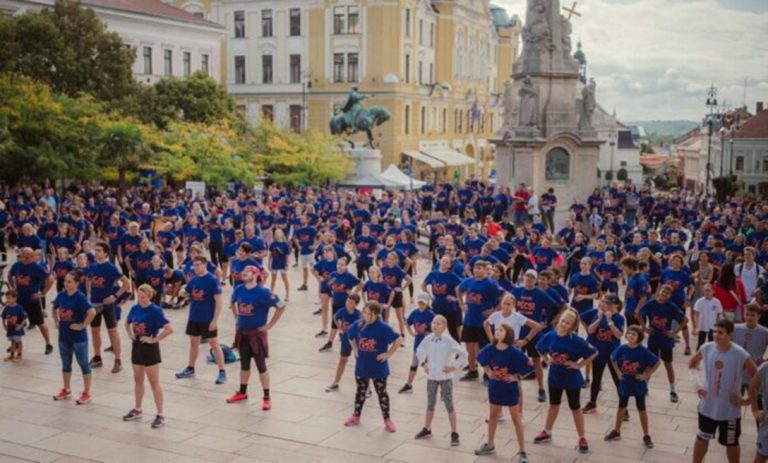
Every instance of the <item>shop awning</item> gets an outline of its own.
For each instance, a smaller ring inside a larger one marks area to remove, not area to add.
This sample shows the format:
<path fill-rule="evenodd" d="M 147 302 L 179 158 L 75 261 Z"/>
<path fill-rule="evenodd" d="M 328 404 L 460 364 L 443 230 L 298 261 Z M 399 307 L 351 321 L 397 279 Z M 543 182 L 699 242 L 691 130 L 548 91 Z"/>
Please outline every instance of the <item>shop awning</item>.
<path fill-rule="evenodd" d="M 427 149 L 421 150 L 422 153 L 441 161 L 447 166 L 459 166 L 472 164 L 476 163 L 474 159 L 455 150 L 443 148 L 444 149 Z"/>
<path fill-rule="evenodd" d="M 404 151 L 403 154 L 417 161 L 425 164 L 432 168 L 441 168 L 447 166 L 444 162 L 422 153 L 418 151 Z"/>

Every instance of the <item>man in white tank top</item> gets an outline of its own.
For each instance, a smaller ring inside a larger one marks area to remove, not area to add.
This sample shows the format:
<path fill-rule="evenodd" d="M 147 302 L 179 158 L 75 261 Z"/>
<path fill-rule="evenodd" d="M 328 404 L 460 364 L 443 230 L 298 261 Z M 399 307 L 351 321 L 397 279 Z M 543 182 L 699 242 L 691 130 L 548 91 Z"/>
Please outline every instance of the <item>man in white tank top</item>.
<path fill-rule="evenodd" d="M 704 363 L 704 380 L 699 379 L 697 371 L 692 371 L 692 375 L 696 377 L 696 388 L 700 401 L 698 407 L 698 433 L 694 444 L 693 463 L 703 463 L 711 439 L 718 433 L 718 443 L 725 446 L 729 463 L 738 463 L 740 459 L 739 437 L 741 433 L 741 407 L 750 401 L 742 399 L 740 391 L 744 369 L 751 375 L 755 375 L 756 367 L 748 352 L 732 342 L 734 326 L 730 320 L 720 320 L 715 324 L 714 341 L 705 344 L 689 361 L 689 369 L 698 371 L 700 363 Z"/>

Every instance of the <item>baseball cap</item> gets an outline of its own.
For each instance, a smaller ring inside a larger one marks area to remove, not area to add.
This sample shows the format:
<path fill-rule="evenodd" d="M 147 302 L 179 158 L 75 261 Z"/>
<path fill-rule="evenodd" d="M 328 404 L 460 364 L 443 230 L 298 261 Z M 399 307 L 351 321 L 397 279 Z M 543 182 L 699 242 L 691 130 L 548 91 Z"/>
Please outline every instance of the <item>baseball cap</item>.
<path fill-rule="evenodd" d="M 431 299 L 429 295 L 425 293 L 422 293 L 417 296 L 417 303 L 421 302 L 426 304 L 429 305 L 431 301 Z"/>
<path fill-rule="evenodd" d="M 539 277 L 538 276 L 538 274 L 536 270 L 532 269 L 528 269 L 525 273 L 525 276 L 532 276 L 535 278 Z"/>

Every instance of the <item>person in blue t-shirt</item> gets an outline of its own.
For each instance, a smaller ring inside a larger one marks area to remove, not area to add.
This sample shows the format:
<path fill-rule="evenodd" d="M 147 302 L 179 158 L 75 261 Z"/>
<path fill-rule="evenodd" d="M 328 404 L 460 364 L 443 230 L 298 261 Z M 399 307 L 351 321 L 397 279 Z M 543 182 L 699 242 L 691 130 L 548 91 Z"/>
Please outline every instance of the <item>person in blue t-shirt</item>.
<path fill-rule="evenodd" d="M 637 260 L 634 256 L 627 256 L 621 260 L 622 269 L 627 279 L 625 294 L 625 317 L 628 324 L 634 324 L 638 322 L 637 309 L 643 306 L 647 298 L 649 284 L 647 279 L 644 274 L 640 273 L 638 268 L 639 264 Z"/>
<path fill-rule="evenodd" d="M 356 358 L 355 373 L 357 386 L 353 413 L 343 424 L 348 427 L 359 424 L 369 385 L 371 381 L 378 396 L 386 430 L 391 433 L 396 431 L 395 425 L 390 416 L 390 403 L 388 394 L 386 389 L 387 379 L 390 373 L 388 361 L 397 351 L 401 343 L 401 336 L 380 319 L 381 307 L 377 302 L 368 302 L 362 312 L 362 321 L 352 325 L 347 334 L 348 339 Z"/>
<path fill-rule="evenodd" d="M 585 340 L 576 334 L 579 324 L 579 316 L 576 310 L 569 308 L 560 315 L 555 329 L 543 336 L 536 346 L 545 361 L 550 364 L 548 379 L 550 405 L 546 419 L 545 427 L 533 441 L 537 444 L 550 442 L 552 438 L 552 430 L 558 414 L 563 393 L 566 393 L 576 429 L 579 437 L 578 448 L 581 453 L 586 453 L 589 449 L 585 436 L 584 420 L 580 404 L 580 393 L 584 379 L 581 373 L 581 369 L 592 362 L 598 355 L 598 351 Z"/>
<path fill-rule="evenodd" d="M 379 242 L 371 234 L 370 226 L 363 223 L 360 234 L 354 238 L 354 243 L 353 252 L 355 255 L 357 271 L 357 278 L 363 280 L 369 269 L 373 263 L 373 257 L 376 253 Z"/>
<path fill-rule="evenodd" d="M 673 352 L 676 336 L 687 322 L 687 318 L 682 310 L 670 300 L 674 289 L 668 285 L 661 285 L 655 298 L 648 301 L 639 309 L 639 316 L 649 332 L 648 343 L 649 350 L 663 361 L 670 387 L 670 401 L 674 403 L 679 402 L 675 387 L 675 375 L 673 363 Z"/>
<path fill-rule="evenodd" d="M 406 384 L 397 393 L 408 393 L 413 391 L 413 382 L 415 379 L 419 364 L 416 352 L 420 344 L 431 331 L 431 323 L 435 316 L 430 306 L 430 295 L 423 293 L 417 297 L 417 308 L 410 313 L 406 320 L 406 324 L 409 334 L 414 337 L 414 352 Z"/>
<path fill-rule="evenodd" d="M 22 358 L 23 347 L 22 340 L 25 333 L 24 330 L 27 318 L 26 314 L 21 306 L 17 304 L 17 294 L 15 290 L 10 290 L 5 294 L 6 300 L 6 305 L 3 309 L 0 315 L 7 337 L 10 342 L 9 356 L 4 360 L 14 362 L 20 362 Z"/>
<path fill-rule="evenodd" d="M 320 308 L 312 314 L 315 315 L 321 315 L 321 331 L 315 335 L 316 339 L 328 335 L 328 327 L 330 320 L 331 290 L 329 283 L 332 274 L 337 268 L 337 256 L 333 245 L 327 245 L 322 248 L 322 258 L 315 263 L 312 268 L 313 276 L 317 279 L 319 286 Z"/>
<path fill-rule="evenodd" d="M 618 377 L 610 364 L 610 356 L 614 349 L 620 345 L 625 325 L 625 318 L 621 315 L 622 303 L 615 294 L 606 294 L 600 301 L 597 309 L 593 309 L 581 314 L 582 321 L 586 324 L 588 333 L 587 341 L 598 350 L 598 355 L 592 363 L 593 373 L 593 379 L 590 390 L 590 398 L 583 411 L 586 415 L 597 412 L 596 401 L 602 385 L 602 378 L 604 371 L 608 369 L 615 386 L 618 390 Z"/>
<path fill-rule="evenodd" d="M 196 256 L 193 260 L 194 277 L 187 283 L 185 290 L 189 298 L 189 312 L 186 332 L 190 340 L 190 346 L 189 363 L 185 368 L 176 373 L 177 379 L 190 378 L 195 377 L 195 366 L 199 352 L 201 341 L 207 342 L 210 347 L 219 370 L 215 384 L 223 384 L 227 382 L 223 353 L 218 340 L 218 320 L 222 310 L 221 287 L 220 280 L 208 271 L 208 260 L 203 256 Z"/>
<path fill-rule="evenodd" d="M 159 379 L 159 366 L 161 359 L 159 343 L 172 334 L 173 330 L 162 309 L 151 301 L 155 298 L 155 290 L 148 284 L 142 284 L 137 289 L 137 304 L 132 307 L 126 319 L 125 328 L 127 334 L 132 343 L 132 360 L 135 389 L 135 407 L 122 417 L 124 421 L 132 421 L 140 419 L 142 415 L 142 406 L 144 391 L 144 377 L 148 379 L 152 390 L 156 408 L 156 416 L 152 423 L 152 428 L 158 428 L 164 425 L 162 390 Z"/>
<path fill-rule="evenodd" d="M 58 346 L 62 362 L 62 373 L 63 387 L 53 398 L 58 401 L 68 399 L 72 394 L 71 385 L 72 365 L 73 355 L 80 367 L 83 376 L 84 390 L 77 400 L 78 405 L 90 402 L 92 397 L 90 392 L 92 380 L 91 367 L 88 360 L 88 343 L 87 328 L 96 315 L 96 313 L 85 294 L 78 290 L 79 271 L 72 271 L 65 278 L 65 290 L 59 293 L 53 303 L 53 320 L 59 332 Z"/>
<path fill-rule="evenodd" d="M 151 261 L 155 254 L 155 252 L 151 249 L 149 239 L 145 237 L 141 241 L 138 249 L 127 256 L 126 263 L 133 281 L 134 289 L 148 282 L 148 278 L 147 274 L 151 266 Z"/>
<path fill-rule="evenodd" d="M 278 274 L 281 278 L 284 285 L 286 295 L 284 301 L 288 301 L 290 292 L 287 272 L 288 260 L 291 250 L 290 245 L 286 238 L 285 234 L 282 229 L 277 228 L 272 232 L 273 240 L 269 247 L 269 268 L 271 275 L 270 291 L 274 293 Z"/>
<path fill-rule="evenodd" d="M 406 329 L 404 312 L 405 308 L 403 292 L 411 283 L 411 277 L 402 266 L 400 257 L 401 253 L 395 250 L 388 251 L 384 249 L 387 253 L 383 258 L 384 265 L 381 269 L 383 280 L 388 284 L 394 295 L 390 307 L 394 309 L 400 331 L 403 337 Z M 410 260 L 406 258 L 406 265 L 410 265 Z"/>
<path fill-rule="evenodd" d="M 327 342 L 318 350 L 321 352 L 326 352 L 331 350 L 338 328 L 334 318 L 335 314 L 345 306 L 346 300 L 350 294 L 358 293 L 363 285 L 348 269 L 346 258 L 340 258 L 336 263 L 336 271 L 331 274 L 328 283 L 331 293 L 331 330 Z"/>
<path fill-rule="evenodd" d="M 583 257 L 579 262 L 580 272 L 571 276 L 568 286 L 572 293 L 571 305 L 581 314 L 594 308 L 594 300 L 599 297 L 599 282 L 592 272 L 592 260 L 588 257 Z"/>
<path fill-rule="evenodd" d="M 672 254 L 669 258 L 669 267 L 662 271 L 660 277 L 660 283 L 663 285 L 669 285 L 674 289 L 670 300 L 679 307 L 685 313 L 687 307 L 693 293 L 694 286 L 693 285 L 694 281 L 688 268 L 683 267 L 684 260 L 681 254 Z M 685 345 L 684 355 L 691 355 L 690 340 L 690 333 L 685 325 L 682 330 L 683 338 Z"/>
<path fill-rule="evenodd" d="M 232 304 L 232 310 L 237 320 L 236 325 L 236 342 L 240 356 L 240 388 L 235 394 L 226 399 L 227 403 L 233 403 L 248 399 L 247 388 L 250 377 L 250 364 L 253 359 L 259 373 L 259 378 L 263 391 L 262 410 L 268 410 L 272 408 L 270 393 L 270 378 L 267 369 L 266 360 L 269 356 L 268 333 L 284 314 L 285 305 L 278 296 L 259 284 L 261 270 L 255 266 L 247 266 L 243 273 L 243 283 L 234 290 L 231 298 Z M 272 318 L 268 320 L 270 309 L 273 307 L 277 309 Z"/>
<path fill-rule="evenodd" d="M 600 283 L 600 288 L 601 294 L 609 293 L 618 294 L 618 278 L 621 273 L 621 268 L 615 261 L 615 254 L 611 251 L 606 251 L 605 256 L 605 261 L 595 266 L 595 272 L 599 279 Z"/>
<path fill-rule="evenodd" d="M 381 270 L 378 266 L 372 265 L 368 270 L 369 279 L 364 283 L 362 288 L 363 302 L 378 302 L 382 307 L 382 317 L 387 324 L 389 320 L 389 308 L 394 298 L 394 292 L 384 280 Z"/>
<path fill-rule="evenodd" d="M 630 398 L 634 396 L 640 420 L 641 426 L 644 435 L 643 441 L 646 448 L 653 448 L 653 443 L 649 434 L 648 417 L 646 410 L 646 396 L 648 392 L 648 383 L 651 377 L 661 364 L 660 359 L 642 344 L 645 334 L 642 327 L 638 325 L 632 325 L 627 330 L 626 334 L 627 344 L 618 346 L 611 354 L 611 361 L 614 369 L 617 373 L 619 380 L 619 404 L 614 429 L 605 437 L 606 441 L 618 440 L 621 436 L 620 432 Z"/>
<path fill-rule="evenodd" d="M 432 307 L 435 314 L 443 315 L 447 321 L 447 327 L 450 334 L 456 341 L 460 341 L 459 336 L 459 328 L 462 322 L 461 317 L 461 313 L 456 294 L 456 290 L 461 283 L 461 278 L 452 271 L 453 265 L 453 258 L 446 255 L 440 259 L 439 265 L 439 269 L 431 272 L 427 275 L 423 281 L 421 289 L 431 295 L 432 301 Z"/>
<path fill-rule="evenodd" d="M 23 308 L 27 315 L 30 327 L 39 326 L 46 345 L 45 350 L 46 356 L 53 351 L 48 328 L 45 323 L 42 304 L 42 299 L 54 282 L 54 277 L 50 275 L 44 266 L 35 261 L 33 248 L 24 247 L 19 252 L 19 260 L 12 265 L 8 275 L 8 281 L 18 294 L 18 302 Z"/>
<path fill-rule="evenodd" d="M 340 355 L 335 374 L 334 380 L 330 386 L 325 389 L 325 392 L 333 392 L 339 390 L 339 383 L 342 377 L 351 354 L 352 350 L 348 337 L 348 333 L 352 325 L 360 322 L 362 314 L 357 307 L 361 300 L 360 294 L 350 294 L 345 305 L 345 310 L 340 310 L 334 315 L 334 319 L 339 330 L 340 338 Z M 366 284 L 371 282 L 369 280 Z"/>

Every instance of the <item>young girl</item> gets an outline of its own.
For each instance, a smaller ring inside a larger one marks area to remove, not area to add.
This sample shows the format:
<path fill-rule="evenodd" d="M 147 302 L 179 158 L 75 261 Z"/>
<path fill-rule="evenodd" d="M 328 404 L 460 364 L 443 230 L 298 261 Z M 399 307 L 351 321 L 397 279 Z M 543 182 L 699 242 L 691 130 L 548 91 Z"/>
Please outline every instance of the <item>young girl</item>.
<path fill-rule="evenodd" d="M 397 392 L 404 393 L 412 392 L 413 388 L 412 385 L 415 378 L 419 363 L 417 356 L 417 350 L 420 344 L 431 329 L 431 324 L 435 315 L 430 306 L 430 298 L 428 294 L 422 292 L 417 299 L 417 309 L 411 312 L 406 321 L 407 328 L 410 335 L 414 337 L 414 352 L 406 384 Z"/>
<path fill-rule="evenodd" d="M 312 272 L 319 283 L 319 287 L 321 319 L 322 329 L 317 333 L 315 337 L 320 338 L 324 337 L 328 335 L 327 329 L 329 324 L 330 318 L 331 289 L 329 285 L 330 278 L 333 272 L 336 271 L 336 255 L 333 246 L 325 246 L 322 252 L 323 259 L 313 265 Z"/>
<path fill-rule="evenodd" d="M 17 304 L 17 294 L 15 290 L 9 290 L 6 294 L 6 299 L 7 303 L 0 314 L 7 337 L 11 344 L 8 351 L 9 355 L 4 361 L 16 362 L 20 362 L 22 358 L 22 340 L 27 318 L 24 308 Z"/>
<path fill-rule="evenodd" d="M 338 328 L 340 337 L 340 355 L 333 383 L 324 390 L 327 392 L 339 391 L 339 383 L 342 377 L 352 350 L 347 334 L 351 326 L 360 320 L 361 313 L 357 306 L 360 302 L 360 296 L 357 294 L 350 294 L 347 299 L 345 306 L 345 310 L 340 310 L 334 315 L 334 319 Z"/>
<path fill-rule="evenodd" d="M 269 245 L 270 257 L 270 264 L 269 268 L 271 273 L 271 279 L 270 292 L 274 293 L 277 277 L 279 274 L 283 282 L 286 293 L 284 301 L 287 302 L 289 298 L 289 285 L 287 273 L 288 256 L 290 255 L 290 246 L 282 229 L 276 228 L 273 234 L 274 241 Z"/>
<path fill-rule="evenodd" d="M 558 415 L 563 393 L 566 393 L 578 435 L 579 435 L 578 448 L 580 452 L 586 453 L 589 449 L 585 436 L 584 421 L 580 403 L 580 390 L 584 382 L 581 369 L 592 362 L 599 352 L 574 332 L 578 329 L 579 319 L 578 312 L 574 309 L 568 307 L 560 316 L 555 329 L 543 336 L 536 346 L 537 350 L 541 353 L 543 360 L 550 364 L 548 379 L 550 405 L 546 419 L 545 427 L 533 441 L 537 444 L 550 442 L 552 438 L 551 431 Z"/>
<path fill-rule="evenodd" d="M 163 258 L 158 254 L 152 257 L 151 263 L 152 267 L 147 271 L 147 282 L 151 288 L 155 291 L 152 301 L 156 305 L 161 306 L 163 296 L 165 292 L 165 268 Z"/>
<path fill-rule="evenodd" d="M 703 288 L 704 296 L 695 301 L 692 314 L 694 325 L 694 330 L 698 330 L 698 337 L 697 352 L 706 341 L 713 341 L 713 332 L 715 323 L 720 319 L 723 313 L 723 309 L 720 300 L 714 297 L 714 291 L 712 285 L 708 283 Z"/>
<path fill-rule="evenodd" d="M 649 435 L 648 422 L 645 400 L 648 390 L 648 383 L 652 374 L 656 371 L 661 364 L 660 359 L 641 344 L 645 336 L 642 326 L 633 325 L 628 328 L 626 336 L 628 344 L 617 347 L 611 354 L 611 362 L 620 379 L 619 390 L 619 405 L 614 429 L 605 437 L 606 441 L 618 440 L 621 436 L 620 432 L 630 397 L 634 397 L 640 419 L 641 426 L 644 434 L 643 441 L 647 448 L 653 448 L 653 443 Z"/>
<path fill-rule="evenodd" d="M 492 344 L 485 347 L 479 352 L 477 360 L 484 370 L 489 379 L 488 384 L 488 397 L 490 408 L 490 417 L 488 421 L 488 441 L 475 451 L 475 455 L 489 455 L 495 452 L 494 442 L 498 418 L 502 411 L 502 407 L 509 407 L 510 414 L 515 428 L 519 449 L 518 458 L 520 463 L 528 463 L 528 458 L 525 451 L 524 428 L 520 408 L 520 378 L 534 371 L 533 362 L 517 348 L 513 345 L 515 340 L 513 328 L 505 323 L 495 328 Z"/>
<path fill-rule="evenodd" d="M 394 297 L 394 293 L 385 281 L 384 283 L 380 267 L 371 264 L 367 271 L 369 279 L 364 284 L 362 292 L 364 297 L 363 302 L 378 302 L 382 307 L 382 315 L 385 322 L 389 322 L 389 308 Z"/>
<path fill-rule="evenodd" d="M 419 345 L 416 352 L 419 364 L 423 365 L 427 376 L 427 387 L 428 401 L 424 428 L 414 436 L 416 440 L 432 437 L 431 429 L 437 397 L 438 389 L 440 389 L 441 398 L 445 405 L 451 428 L 451 446 L 459 446 L 459 435 L 457 431 L 457 423 L 452 394 L 454 372 L 463 367 L 467 362 L 467 353 L 456 340 L 447 333 L 447 319 L 441 315 L 436 315 L 432 321 L 432 333 L 426 336 Z"/>
<path fill-rule="evenodd" d="M 405 326 L 403 290 L 411 284 L 411 278 L 403 268 L 399 264 L 398 254 L 394 252 L 389 252 L 384 261 L 386 266 L 381 269 L 384 280 L 393 292 L 394 295 L 392 301 L 391 306 L 395 311 L 397 318 L 399 328 L 404 337 Z"/>

